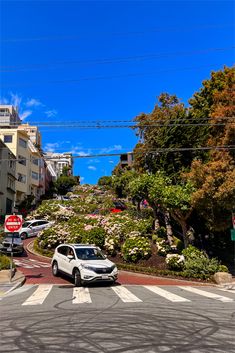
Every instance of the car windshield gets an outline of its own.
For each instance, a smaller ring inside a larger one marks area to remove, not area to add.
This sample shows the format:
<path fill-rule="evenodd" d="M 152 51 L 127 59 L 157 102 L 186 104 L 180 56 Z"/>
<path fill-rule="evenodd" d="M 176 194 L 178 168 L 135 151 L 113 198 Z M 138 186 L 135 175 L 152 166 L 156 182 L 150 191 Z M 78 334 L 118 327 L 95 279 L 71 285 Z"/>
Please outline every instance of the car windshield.
<path fill-rule="evenodd" d="M 79 248 L 75 249 L 78 259 L 85 260 L 105 260 L 105 257 L 101 251 L 95 248 Z"/>
<path fill-rule="evenodd" d="M 27 228 L 31 223 L 32 222 L 27 221 L 25 222 L 24 222 L 22 226 L 23 228 Z"/>

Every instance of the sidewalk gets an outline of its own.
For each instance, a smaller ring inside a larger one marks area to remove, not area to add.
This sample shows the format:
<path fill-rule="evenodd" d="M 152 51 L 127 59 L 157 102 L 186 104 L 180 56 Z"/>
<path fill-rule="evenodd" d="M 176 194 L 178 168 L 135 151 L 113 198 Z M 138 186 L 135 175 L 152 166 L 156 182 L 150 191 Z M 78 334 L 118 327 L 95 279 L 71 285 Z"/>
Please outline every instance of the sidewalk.
<path fill-rule="evenodd" d="M 0 299 L 6 294 L 19 287 L 23 285 L 25 281 L 25 277 L 23 273 L 17 269 L 12 279 L 10 279 L 10 270 L 1 270 L 0 273 Z"/>

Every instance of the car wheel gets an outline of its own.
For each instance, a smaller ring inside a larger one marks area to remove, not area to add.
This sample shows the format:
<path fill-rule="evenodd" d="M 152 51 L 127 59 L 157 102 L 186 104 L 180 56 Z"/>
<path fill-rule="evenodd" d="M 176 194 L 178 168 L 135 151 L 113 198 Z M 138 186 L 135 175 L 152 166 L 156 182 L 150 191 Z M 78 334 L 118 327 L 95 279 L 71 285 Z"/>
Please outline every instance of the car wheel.
<path fill-rule="evenodd" d="M 24 231 L 21 235 L 21 239 L 26 239 L 27 237 L 27 233 L 25 232 Z"/>
<path fill-rule="evenodd" d="M 52 272 L 53 276 L 56 276 L 54 277 L 58 276 L 59 271 L 57 262 L 55 261 L 54 260 L 52 267 Z"/>
<path fill-rule="evenodd" d="M 75 287 L 81 287 L 82 285 L 81 275 L 79 270 L 78 269 L 74 269 L 73 273 L 74 283 Z"/>

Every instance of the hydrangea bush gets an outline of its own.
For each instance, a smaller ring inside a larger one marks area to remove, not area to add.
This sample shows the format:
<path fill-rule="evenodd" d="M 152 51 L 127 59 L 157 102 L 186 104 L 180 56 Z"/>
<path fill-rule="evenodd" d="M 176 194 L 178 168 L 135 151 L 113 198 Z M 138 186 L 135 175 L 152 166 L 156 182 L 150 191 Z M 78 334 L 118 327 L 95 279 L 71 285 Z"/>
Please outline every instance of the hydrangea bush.
<path fill-rule="evenodd" d="M 150 258 L 149 257 L 151 254 L 151 248 L 150 243 L 148 239 L 143 237 L 132 237 L 134 238 L 130 238 L 125 241 L 122 247 L 122 255 L 125 260 L 129 262 L 137 262 L 138 260 Z"/>

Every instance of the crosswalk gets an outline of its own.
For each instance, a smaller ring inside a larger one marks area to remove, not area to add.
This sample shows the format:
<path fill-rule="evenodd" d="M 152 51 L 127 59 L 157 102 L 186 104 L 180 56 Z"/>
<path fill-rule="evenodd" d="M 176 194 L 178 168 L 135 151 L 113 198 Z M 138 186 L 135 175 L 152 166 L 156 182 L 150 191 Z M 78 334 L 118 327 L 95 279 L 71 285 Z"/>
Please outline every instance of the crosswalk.
<path fill-rule="evenodd" d="M 72 305 L 95 304 L 97 298 L 105 303 L 108 300 L 114 300 L 121 303 L 131 303 L 140 304 L 144 302 L 148 302 L 160 299 L 161 301 L 175 303 L 190 303 L 196 301 L 211 300 L 215 302 L 230 303 L 235 301 L 235 290 L 231 290 L 221 289 L 217 287 L 206 287 L 178 286 L 164 287 L 153 285 L 134 286 L 132 285 L 125 285 L 106 287 L 64 287 L 63 291 L 61 291 L 61 287 L 57 285 L 47 284 L 42 284 L 40 285 L 33 285 L 29 287 L 25 286 L 20 289 L 18 293 L 21 297 L 22 302 L 19 304 L 25 307 L 26 306 L 40 306 L 49 300 L 55 304 L 55 298 L 59 298 L 64 297 L 65 289 L 68 300 Z M 24 294 L 22 298 L 22 293 Z"/>
<path fill-rule="evenodd" d="M 17 267 L 20 267 L 28 269 L 39 268 L 47 268 L 51 267 L 50 263 L 40 261 L 33 259 L 14 259 L 14 262 Z"/>

